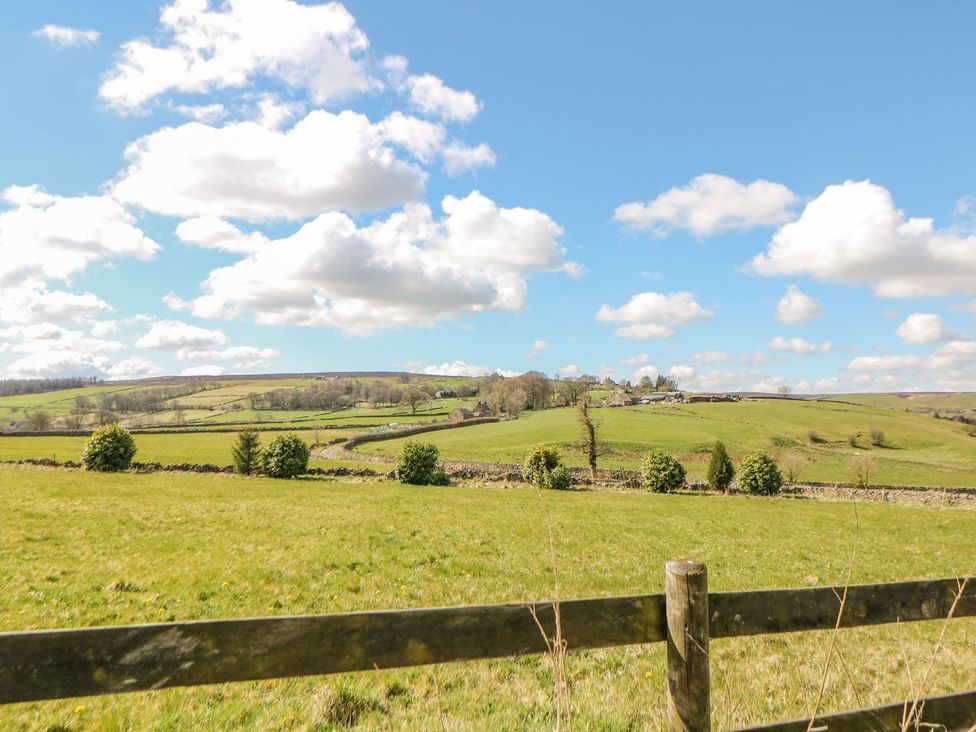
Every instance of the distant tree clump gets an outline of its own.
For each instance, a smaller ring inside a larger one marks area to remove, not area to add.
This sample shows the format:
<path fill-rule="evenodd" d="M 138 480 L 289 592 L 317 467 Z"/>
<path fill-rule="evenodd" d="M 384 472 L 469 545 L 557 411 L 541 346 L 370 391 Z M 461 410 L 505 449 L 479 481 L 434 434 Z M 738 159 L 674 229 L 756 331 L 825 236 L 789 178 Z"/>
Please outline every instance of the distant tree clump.
<path fill-rule="evenodd" d="M 261 464 L 260 436 L 256 430 L 247 429 L 239 433 L 232 451 L 233 464 L 236 472 L 243 475 L 254 475 L 259 471 Z"/>
<path fill-rule="evenodd" d="M 543 445 L 537 445 L 530 450 L 523 463 L 523 478 L 537 488 L 562 490 L 569 489 L 572 484 L 572 478 L 569 472 L 561 463 L 559 452 L 554 448 Z"/>
<path fill-rule="evenodd" d="M 735 475 L 735 468 L 723 442 L 717 441 L 713 447 L 707 475 L 709 486 L 712 490 L 719 490 L 725 493 L 729 488 Z"/>
<path fill-rule="evenodd" d="M 641 466 L 642 486 L 646 489 L 660 493 L 672 492 L 685 485 L 686 475 L 684 467 L 678 459 L 672 455 L 659 451 L 653 451 L 645 456 Z"/>
<path fill-rule="evenodd" d="M 396 478 L 403 483 L 415 485 L 449 485 L 449 478 L 446 472 L 438 466 L 439 452 L 437 447 L 430 443 L 409 441 L 404 444 L 397 457 L 395 471 Z"/>
<path fill-rule="evenodd" d="M 758 495 L 775 495 L 781 491 L 784 483 L 782 475 L 776 463 L 770 456 L 763 452 L 754 452 L 743 458 L 739 466 L 739 486 L 746 492 Z"/>
<path fill-rule="evenodd" d="M 882 430 L 875 428 L 870 430 L 869 434 L 871 445 L 877 447 L 881 447 L 885 446 L 886 440 L 885 434 Z"/>
<path fill-rule="evenodd" d="M 113 423 L 99 428 L 95 430 L 81 455 L 81 461 L 85 469 L 106 472 L 114 472 L 128 469 L 137 450 L 134 439 L 127 429 L 117 423 Z"/>
<path fill-rule="evenodd" d="M 263 472 L 268 476 L 274 478 L 293 478 L 306 472 L 310 455 L 310 448 L 303 440 L 294 435 L 282 435 L 274 438 L 263 452 L 262 461 Z"/>

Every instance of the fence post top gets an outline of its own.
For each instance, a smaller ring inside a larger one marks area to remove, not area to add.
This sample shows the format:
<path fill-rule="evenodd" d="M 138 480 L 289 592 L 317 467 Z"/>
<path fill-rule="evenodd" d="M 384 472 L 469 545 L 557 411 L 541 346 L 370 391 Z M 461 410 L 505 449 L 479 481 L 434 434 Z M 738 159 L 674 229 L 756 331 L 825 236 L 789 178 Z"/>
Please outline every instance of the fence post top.
<path fill-rule="evenodd" d="M 679 558 L 666 562 L 666 571 L 671 574 L 685 576 L 702 574 L 706 573 L 706 566 L 704 562 L 688 559 Z"/>

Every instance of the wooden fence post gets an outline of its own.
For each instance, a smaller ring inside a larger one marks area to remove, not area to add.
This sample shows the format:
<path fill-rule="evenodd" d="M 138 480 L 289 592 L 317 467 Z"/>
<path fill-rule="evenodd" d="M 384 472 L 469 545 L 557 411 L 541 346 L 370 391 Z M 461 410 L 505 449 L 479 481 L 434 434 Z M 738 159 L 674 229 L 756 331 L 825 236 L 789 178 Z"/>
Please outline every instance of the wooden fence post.
<path fill-rule="evenodd" d="M 705 564 L 697 561 L 680 559 L 667 562 L 665 587 L 667 630 L 667 656 L 669 728 L 674 732 L 701 732 L 710 730 L 710 705 L 708 645 L 709 641 L 709 621 L 707 572 Z"/>

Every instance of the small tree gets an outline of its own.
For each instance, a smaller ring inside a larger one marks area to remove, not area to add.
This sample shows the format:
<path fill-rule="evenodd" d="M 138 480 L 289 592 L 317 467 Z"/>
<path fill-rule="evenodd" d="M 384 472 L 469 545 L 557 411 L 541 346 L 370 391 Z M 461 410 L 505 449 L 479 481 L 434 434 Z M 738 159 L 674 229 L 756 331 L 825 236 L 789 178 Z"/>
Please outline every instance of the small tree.
<path fill-rule="evenodd" d="M 686 478 L 685 468 L 675 456 L 658 451 L 653 451 L 645 456 L 641 466 L 642 485 L 646 489 L 660 493 L 673 492 L 684 485 Z"/>
<path fill-rule="evenodd" d="M 743 458 L 739 466 L 739 485 L 746 492 L 759 495 L 773 495 L 778 493 L 782 490 L 783 478 L 776 463 L 770 456 L 763 452 L 755 452 Z"/>
<path fill-rule="evenodd" d="M 411 387 L 404 391 L 400 403 L 401 406 L 409 406 L 412 414 L 416 414 L 417 408 L 424 402 L 430 400 L 430 395 L 419 388 Z"/>
<path fill-rule="evenodd" d="M 303 440 L 294 435 L 282 435 L 274 438 L 264 451 L 262 458 L 263 473 L 268 476 L 274 478 L 292 478 L 306 472 L 310 455 L 310 448 Z"/>
<path fill-rule="evenodd" d="M 438 471 L 439 449 L 431 443 L 407 441 L 402 447 L 397 457 L 395 471 L 397 479 L 401 482 L 416 485 L 426 485 L 435 483 L 435 478 L 440 481 L 441 477 Z"/>
<path fill-rule="evenodd" d="M 849 481 L 859 488 L 864 489 L 870 486 L 874 469 L 873 462 L 870 457 L 864 455 L 856 454 L 849 459 L 847 466 L 847 473 Z"/>
<path fill-rule="evenodd" d="M 260 438 L 258 432 L 254 430 L 248 429 L 239 433 L 232 451 L 233 464 L 236 472 L 243 475 L 253 475 L 259 471 L 261 461 Z"/>
<path fill-rule="evenodd" d="M 886 439 L 885 433 L 881 430 L 876 428 L 872 428 L 869 433 L 871 445 L 877 447 L 882 447 L 885 445 Z"/>
<path fill-rule="evenodd" d="M 800 479 L 800 475 L 804 460 L 802 457 L 794 453 L 787 453 L 781 457 L 780 462 L 782 465 L 782 472 L 787 483 L 791 485 L 796 483 Z"/>
<path fill-rule="evenodd" d="M 40 410 L 29 413 L 25 413 L 25 418 L 27 426 L 30 431 L 37 432 L 47 431 L 51 425 L 51 416 L 46 412 Z"/>
<path fill-rule="evenodd" d="M 127 429 L 117 423 L 113 423 L 99 428 L 94 431 L 81 456 L 81 461 L 85 469 L 107 472 L 121 471 L 128 469 L 137 450 L 134 439 Z"/>
<path fill-rule="evenodd" d="M 735 468 L 723 442 L 717 441 L 713 448 L 707 475 L 709 486 L 712 490 L 719 490 L 723 493 L 727 492 L 735 475 Z"/>
<path fill-rule="evenodd" d="M 577 417 L 580 427 L 580 441 L 586 457 L 592 480 L 596 480 L 597 459 L 601 451 L 596 432 L 597 425 L 590 416 L 587 400 L 583 399 L 577 406 Z"/>
<path fill-rule="evenodd" d="M 571 487 L 572 481 L 570 473 L 561 463 L 560 455 L 556 449 L 543 445 L 537 445 L 530 450 L 523 463 L 523 478 L 537 488 L 550 489 L 567 489 Z"/>

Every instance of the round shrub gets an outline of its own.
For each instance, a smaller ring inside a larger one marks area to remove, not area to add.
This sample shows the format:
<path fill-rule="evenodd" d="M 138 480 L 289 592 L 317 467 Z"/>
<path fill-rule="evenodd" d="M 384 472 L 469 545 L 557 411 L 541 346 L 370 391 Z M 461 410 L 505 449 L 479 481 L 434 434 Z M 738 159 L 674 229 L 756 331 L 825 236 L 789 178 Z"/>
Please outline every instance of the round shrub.
<path fill-rule="evenodd" d="M 262 466 L 264 474 L 273 478 L 291 478 L 307 472 L 310 450 L 309 446 L 301 439 L 294 435 L 285 435 L 276 437 L 269 443 L 262 456 Z"/>
<path fill-rule="evenodd" d="M 675 491 L 684 485 L 686 478 L 685 469 L 678 459 L 672 455 L 658 451 L 654 451 L 645 456 L 641 466 L 642 486 L 654 492 L 663 493 Z"/>
<path fill-rule="evenodd" d="M 566 467 L 560 465 L 549 473 L 548 484 L 546 487 L 556 490 L 569 490 L 572 485 L 572 477 L 569 471 Z"/>
<path fill-rule="evenodd" d="M 561 465 L 561 459 L 557 449 L 543 445 L 536 445 L 530 451 L 524 460 L 522 472 L 524 480 L 539 488 L 564 490 L 571 487 L 572 479 L 568 470 Z"/>
<path fill-rule="evenodd" d="M 438 470 L 438 465 L 439 452 L 437 447 L 430 443 L 409 441 L 403 445 L 397 457 L 395 472 L 397 479 L 401 482 L 416 485 L 426 485 L 431 484 Z M 445 472 L 443 477 L 437 476 L 439 480 L 447 477 Z"/>
<path fill-rule="evenodd" d="M 98 428 L 94 431 L 81 456 L 81 462 L 86 469 L 107 472 L 121 471 L 128 469 L 137 450 L 134 439 L 127 429 L 115 422 Z"/>
<path fill-rule="evenodd" d="M 431 485 L 442 486 L 446 486 L 450 485 L 450 478 L 447 472 L 441 468 L 436 468 L 431 475 L 430 482 Z"/>
<path fill-rule="evenodd" d="M 522 473 L 524 480 L 538 487 L 544 487 L 548 480 L 548 476 L 561 462 L 558 451 L 554 448 L 543 445 L 535 445 L 528 453 L 523 463 Z"/>
<path fill-rule="evenodd" d="M 742 490 L 757 495 L 773 495 L 780 492 L 784 483 L 782 475 L 775 461 L 764 452 L 755 452 L 745 456 L 738 467 L 739 483 Z"/>

